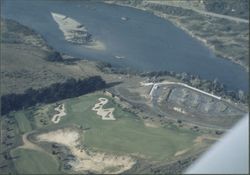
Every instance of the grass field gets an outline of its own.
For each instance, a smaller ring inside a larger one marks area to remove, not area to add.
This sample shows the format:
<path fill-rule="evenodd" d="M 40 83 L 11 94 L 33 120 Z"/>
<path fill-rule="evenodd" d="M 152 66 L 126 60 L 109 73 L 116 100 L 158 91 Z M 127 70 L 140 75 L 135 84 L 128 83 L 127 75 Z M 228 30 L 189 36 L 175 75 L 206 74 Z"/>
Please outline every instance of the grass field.
<path fill-rule="evenodd" d="M 15 149 L 11 151 L 11 155 L 14 157 L 16 156 L 20 157 L 15 160 L 14 161 L 15 167 L 18 173 L 21 174 L 60 174 L 59 169 L 59 163 L 54 159 L 50 156 L 44 153 L 37 151 L 25 149 Z"/>
<path fill-rule="evenodd" d="M 49 121 L 47 125 L 41 125 L 36 123 L 41 119 L 51 120 L 51 116 L 54 112 L 54 108 L 55 104 L 48 104 L 44 106 L 36 107 L 33 112 L 29 110 L 27 111 L 19 111 L 14 113 L 21 135 L 34 129 L 40 132 L 46 132 L 66 127 L 73 127 L 78 126 L 83 129 L 87 129 L 81 134 L 82 138 L 79 140 L 84 148 L 92 152 L 100 152 L 109 153 L 113 155 L 132 155 L 152 161 L 157 161 L 166 162 L 175 159 L 175 154 L 184 150 L 190 150 L 185 154 L 189 154 L 198 149 L 194 141 L 199 135 L 199 134 L 183 128 L 174 127 L 172 128 L 164 128 L 160 126 L 154 127 L 145 126 L 144 122 L 141 118 L 134 114 L 123 110 L 111 97 L 107 96 L 100 92 L 89 94 L 80 97 L 68 99 L 58 102 L 65 105 L 66 115 L 62 117 L 59 123 L 55 124 Z M 51 155 L 34 150 L 18 148 L 11 150 L 12 157 L 18 157 L 13 160 L 16 172 L 23 174 L 39 173 L 42 174 L 50 173 L 48 174 L 60 173 L 59 162 L 56 158 Z M 110 100 L 103 108 L 115 108 L 114 114 L 115 120 L 104 120 L 91 109 L 97 102 L 101 96 Z"/>
<path fill-rule="evenodd" d="M 112 99 L 99 93 L 95 93 L 64 101 L 66 106 L 67 115 L 63 117 L 58 125 L 75 124 L 80 125 L 84 128 L 91 128 L 85 132 L 83 137 L 84 143 L 88 148 L 94 151 L 102 151 L 119 154 L 134 154 L 154 160 L 166 160 L 174 156 L 177 151 L 192 147 L 193 141 L 198 135 L 188 130 L 175 129 L 155 128 L 146 127 L 141 119 L 131 113 L 123 111 L 118 105 L 112 102 Z M 117 120 L 113 121 L 107 121 L 101 120 L 100 116 L 96 115 L 95 111 L 91 110 L 99 97 L 104 97 L 109 99 L 109 103 L 103 107 L 115 107 L 114 115 Z"/>
<path fill-rule="evenodd" d="M 20 111 L 16 113 L 15 114 L 15 118 L 16 120 L 21 134 L 31 131 L 32 129 L 30 122 L 26 117 L 24 111 Z"/>

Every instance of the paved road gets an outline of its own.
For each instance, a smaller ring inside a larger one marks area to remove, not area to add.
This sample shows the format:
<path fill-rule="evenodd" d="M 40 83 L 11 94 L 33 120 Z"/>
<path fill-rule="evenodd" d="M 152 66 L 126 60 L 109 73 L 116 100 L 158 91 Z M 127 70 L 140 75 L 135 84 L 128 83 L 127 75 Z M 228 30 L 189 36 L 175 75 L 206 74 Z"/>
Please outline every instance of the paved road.
<path fill-rule="evenodd" d="M 201 93 L 206 95 L 210 96 L 219 100 L 221 100 L 221 97 L 217 96 L 213 94 L 208 93 L 199 89 L 193 87 L 183 83 L 176 82 L 172 82 L 164 81 L 165 82 L 157 83 L 149 83 L 143 84 L 142 82 L 142 85 L 146 86 L 153 85 L 153 86 L 150 92 L 150 96 L 153 96 L 154 90 L 156 90 L 159 86 L 160 85 L 178 85 L 183 86 L 185 87 Z"/>
<path fill-rule="evenodd" d="M 210 12 L 203 11 L 195 9 L 191 9 L 194 11 L 204 15 L 211 16 L 215 17 L 220 18 L 231 20 L 236 22 L 247 23 L 248 25 L 249 21 L 250 20 L 234 17 L 226 15 L 219 14 Z"/>

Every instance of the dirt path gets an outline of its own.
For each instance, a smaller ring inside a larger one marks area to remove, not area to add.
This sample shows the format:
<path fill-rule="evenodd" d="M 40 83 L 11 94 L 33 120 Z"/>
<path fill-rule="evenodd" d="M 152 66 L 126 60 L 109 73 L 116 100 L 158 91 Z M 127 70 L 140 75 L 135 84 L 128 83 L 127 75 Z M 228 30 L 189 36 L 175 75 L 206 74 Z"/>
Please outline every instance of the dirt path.
<path fill-rule="evenodd" d="M 28 136 L 33 133 L 35 132 L 33 130 L 32 132 L 24 133 L 26 134 L 22 135 L 23 145 L 18 147 L 18 148 L 29 149 L 37 151 L 45 152 L 44 150 L 35 144 L 31 142 L 28 140 Z"/>
<path fill-rule="evenodd" d="M 147 1 L 147 3 L 152 4 L 160 4 L 169 6 L 183 8 L 181 9 L 191 10 L 203 15 L 210 16 L 214 17 L 219 18 L 225 19 L 237 22 L 246 23 L 248 24 L 249 22 L 249 20 L 241 18 L 231 16 L 227 15 L 218 14 L 218 13 L 209 12 L 204 10 L 200 10 L 195 8 L 182 6 L 176 4 L 176 5 L 173 3 L 169 4 L 168 2 L 160 1 Z"/>
<path fill-rule="evenodd" d="M 194 141 L 194 143 L 199 144 L 203 142 L 205 140 L 211 140 L 216 141 L 220 139 L 220 138 L 213 137 L 208 135 L 201 135 L 203 136 L 198 136 Z"/>
<path fill-rule="evenodd" d="M 185 149 L 183 150 L 177 151 L 174 156 L 176 156 L 174 157 L 178 156 L 182 155 L 186 153 L 191 149 Z"/>

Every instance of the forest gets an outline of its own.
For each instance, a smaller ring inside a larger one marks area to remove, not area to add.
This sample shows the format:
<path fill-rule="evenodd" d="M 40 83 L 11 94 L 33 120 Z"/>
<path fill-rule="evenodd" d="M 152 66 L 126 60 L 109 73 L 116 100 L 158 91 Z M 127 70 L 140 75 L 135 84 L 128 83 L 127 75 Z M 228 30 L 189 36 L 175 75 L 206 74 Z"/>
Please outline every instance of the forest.
<path fill-rule="evenodd" d="M 99 76 L 92 76 L 94 77 L 89 77 L 85 79 L 82 79 L 76 80 L 72 78 L 65 81 L 66 82 L 59 83 L 55 83 L 48 87 L 37 89 L 28 88 L 23 94 L 14 94 L 14 93 L 1 96 L 1 114 L 3 115 L 9 112 L 14 110 L 18 110 L 32 106 L 33 106 L 39 103 L 51 103 L 63 99 L 75 97 L 88 93 L 105 88 L 106 86 L 106 82 Z"/>

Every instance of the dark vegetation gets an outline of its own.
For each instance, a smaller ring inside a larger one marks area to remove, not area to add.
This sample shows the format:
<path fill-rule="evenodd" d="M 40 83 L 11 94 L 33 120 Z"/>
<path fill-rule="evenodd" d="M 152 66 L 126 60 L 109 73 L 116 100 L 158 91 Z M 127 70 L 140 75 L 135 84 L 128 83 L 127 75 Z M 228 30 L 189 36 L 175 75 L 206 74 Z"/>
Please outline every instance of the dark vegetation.
<path fill-rule="evenodd" d="M 50 52 L 47 57 L 43 58 L 47 61 L 56 62 L 62 62 L 63 60 L 63 59 L 60 53 L 55 51 L 54 52 Z"/>
<path fill-rule="evenodd" d="M 233 16 L 246 19 L 249 19 L 249 0 L 205 0 L 204 2 L 206 10 L 212 12 L 221 14 L 226 15 Z"/>
<path fill-rule="evenodd" d="M 109 63 L 107 62 L 102 61 L 98 61 L 96 65 L 97 68 L 102 72 L 113 74 L 119 74 L 128 75 L 128 74 L 132 75 L 136 75 L 140 74 L 140 71 L 138 71 L 134 69 L 128 68 L 130 67 L 125 68 L 121 67 L 115 67 Z"/>
<path fill-rule="evenodd" d="M 96 90 L 99 90 L 107 86 L 104 80 L 99 76 L 94 76 L 81 80 L 69 79 L 62 83 L 56 83 L 51 85 L 51 86 L 35 90 L 31 88 L 27 89 L 23 94 L 14 94 L 14 93 L 6 95 L 1 96 L 1 114 L 3 115 L 13 110 L 18 110 L 32 106 L 38 103 L 49 103 L 68 98 L 76 97 L 84 94 L 92 92 Z"/>
<path fill-rule="evenodd" d="M 34 30 L 32 30 L 29 28 L 13 20 L 9 19 L 5 19 L 1 18 L 1 25 L 2 29 L 1 34 L 1 42 L 4 43 L 22 43 L 23 41 L 23 40 L 22 36 L 26 36 L 34 35 L 36 34 Z M 17 35 L 17 34 L 21 33 L 23 35 Z"/>
<path fill-rule="evenodd" d="M 112 65 L 110 63 L 102 61 L 98 61 L 96 65 L 96 66 L 100 71 L 108 73 L 112 73 L 113 70 L 114 72 Z"/>
<path fill-rule="evenodd" d="M 20 44 L 20 43 L 29 44 L 34 46 L 45 47 L 47 50 L 52 49 L 46 43 L 45 39 L 39 34 L 32 29 L 19 23 L 19 22 L 9 19 L 7 19 L 1 18 L 1 43 Z M 27 37 L 30 37 L 28 40 Z"/>
<path fill-rule="evenodd" d="M 187 168 L 196 160 L 199 155 L 193 155 L 195 156 L 187 157 L 181 160 L 175 161 L 169 164 L 163 163 L 161 163 L 153 164 L 146 161 L 140 160 L 135 164 L 132 168 L 122 174 L 125 174 L 165 174 L 181 174 Z"/>
<path fill-rule="evenodd" d="M 43 58 L 47 61 L 53 61 L 51 62 L 60 61 L 58 62 L 63 61 L 63 59 L 60 53 L 56 51 L 52 48 L 46 44 L 46 40 L 39 34 L 30 28 L 21 24 L 20 23 L 10 19 L 1 19 L 1 43 L 16 44 L 23 44 L 32 45 L 38 47 L 44 47 L 48 52 L 47 57 Z M 30 39 L 25 38 L 28 37 L 32 38 L 30 42 Z"/>
<path fill-rule="evenodd" d="M 171 6 L 158 4 L 149 4 L 151 5 L 147 5 L 145 6 L 153 10 L 157 10 L 157 11 L 165 13 L 171 15 L 175 15 L 187 17 L 188 16 L 194 16 L 195 14 L 195 12 L 191 10 L 187 9 L 183 10 L 182 8 L 178 7 Z"/>

